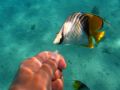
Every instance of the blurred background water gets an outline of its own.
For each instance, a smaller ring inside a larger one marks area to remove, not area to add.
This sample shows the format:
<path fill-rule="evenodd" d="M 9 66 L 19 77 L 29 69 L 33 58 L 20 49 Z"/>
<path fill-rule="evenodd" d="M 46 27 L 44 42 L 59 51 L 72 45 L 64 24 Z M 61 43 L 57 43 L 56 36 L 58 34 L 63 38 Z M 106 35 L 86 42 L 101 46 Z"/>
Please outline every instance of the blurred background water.
<path fill-rule="evenodd" d="M 73 80 L 80 80 L 90 88 L 90 90 L 120 90 L 120 35 L 120 28 L 119 30 L 120 22 L 120 0 L 0 0 L 0 90 L 7 90 L 12 81 L 21 62 L 27 58 L 27 57 L 31 57 L 35 55 L 39 52 L 46 50 L 50 50 L 53 51 L 58 50 L 65 58 L 67 63 L 67 67 L 63 74 L 64 75 L 65 89 L 63 90 L 73 90 L 72 86 Z M 72 45 L 68 46 L 64 45 L 57 46 L 52 44 L 54 37 L 55 39 L 56 32 L 58 32 L 66 18 L 74 12 L 91 12 L 99 15 L 111 23 L 111 26 L 104 25 L 104 29 L 106 30 L 106 34 L 105 38 L 98 46 L 93 49 L 90 49 L 78 46 Z"/>

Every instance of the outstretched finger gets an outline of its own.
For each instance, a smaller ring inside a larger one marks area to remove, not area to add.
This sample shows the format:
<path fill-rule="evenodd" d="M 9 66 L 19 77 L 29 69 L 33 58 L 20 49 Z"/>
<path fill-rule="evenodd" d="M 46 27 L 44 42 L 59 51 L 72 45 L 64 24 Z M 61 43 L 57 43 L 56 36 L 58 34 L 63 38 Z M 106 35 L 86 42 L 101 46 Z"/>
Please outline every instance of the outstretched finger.
<path fill-rule="evenodd" d="M 50 59 L 51 59 L 55 60 L 58 64 L 58 68 L 62 69 L 61 70 L 65 68 L 66 68 L 66 63 L 63 57 L 59 54 L 54 52 L 45 51 L 41 53 L 39 53 L 39 54 L 35 56 L 41 63 L 43 63 L 49 60 Z"/>
<path fill-rule="evenodd" d="M 37 72 L 40 68 L 42 65 L 41 61 L 40 63 L 39 60 L 35 57 L 31 57 L 33 58 L 29 58 L 23 62 L 22 63 L 20 67 L 26 67 L 30 69 L 34 72 Z"/>
<path fill-rule="evenodd" d="M 53 76 L 52 81 L 54 81 L 61 78 L 62 76 L 62 72 L 58 69 L 57 69 L 54 74 L 54 78 Z"/>
<path fill-rule="evenodd" d="M 52 52 L 54 53 L 49 52 L 48 54 L 49 58 L 56 60 L 58 63 L 58 68 L 62 70 L 62 69 L 66 68 L 66 63 L 64 58 L 63 57 L 63 56 L 58 53 Z"/>
<path fill-rule="evenodd" d="M 64 88 L 63 84 L 63 80 L 61 79 L 57 79 L 56 81 L 52 82 L 52 90 L 63 90 L 63 86 Z"/>
<path fill-rule="evenodd" d="M 58 67 L 58 63 L 57 65 L 56 61 L 52 60 L 49 60 L 45 63 L 43 63 L 39 71 L 38 72 L 44 71 L 45 72 L 46 72 L 49 77 L 49 78 L 51 81 L 54 76 L 54 74 Z"/>

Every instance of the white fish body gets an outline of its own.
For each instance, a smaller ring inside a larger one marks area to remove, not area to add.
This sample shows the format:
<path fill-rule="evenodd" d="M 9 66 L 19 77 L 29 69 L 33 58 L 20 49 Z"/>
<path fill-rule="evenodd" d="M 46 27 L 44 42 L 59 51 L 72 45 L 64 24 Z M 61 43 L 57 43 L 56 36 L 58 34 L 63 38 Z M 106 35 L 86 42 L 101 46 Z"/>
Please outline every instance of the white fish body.
<path fill-rule="evenodd" d="M 84 15 L 83 17 L 81 13 L 74 13 L 73 15 L 69 16 L 63 25 L 60 31 L 57 35 L 54 41 L 54 44 L 67 43 L 67 44 L 72 43 L 80 43 L 78 44 L 83 43 L 88 43 L 87 36 L 84 31 L 84 26 L 83 28 L 84 20 Z"/>

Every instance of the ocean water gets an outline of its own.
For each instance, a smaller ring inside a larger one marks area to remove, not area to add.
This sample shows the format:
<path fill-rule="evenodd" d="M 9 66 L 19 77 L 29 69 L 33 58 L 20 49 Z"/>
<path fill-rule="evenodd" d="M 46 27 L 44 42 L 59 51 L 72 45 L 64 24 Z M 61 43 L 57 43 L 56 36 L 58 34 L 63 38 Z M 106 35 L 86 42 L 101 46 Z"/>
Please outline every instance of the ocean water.
<path fill-rule="evenodd" d="M 67 68 L 63 71 L 64 79 L 64 90 L 73 90 L 72 84 L 74 80 L 80 80 L 92 90 L 120 90 L 120 27 L 120 0 L 0 0 L 0 90 L 8 90 L 9 87 L 18 69 L 21 62 L 27 58 L 33 56 L 42 51 L 48 50 L 49 51 L 54 51 L 58 50 L 65 58 L 67 63 Z M 106 35 L 104 39 L 100 44 L 93 49 L 83 47 L 74 45 L 53 45 L 53 41 L 57 32 L 59 31 L 66 18 L 73 12 L 91 12 L 96 14 L 102 17 L 111 24 L 110 25 L 106 24 L 104 26 L 105 32 L 106 30 Z"/>

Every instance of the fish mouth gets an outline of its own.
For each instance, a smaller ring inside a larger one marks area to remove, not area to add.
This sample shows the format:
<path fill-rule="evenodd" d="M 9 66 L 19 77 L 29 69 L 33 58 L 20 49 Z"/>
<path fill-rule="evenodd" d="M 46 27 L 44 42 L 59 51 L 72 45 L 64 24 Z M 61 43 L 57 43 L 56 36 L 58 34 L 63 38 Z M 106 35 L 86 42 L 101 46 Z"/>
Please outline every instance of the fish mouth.
<path fill-rule="evenodd" d="M 53 42 L 53 44 L 59 44 L 59 42 L 56 38 Z"/>
<path fill-rule="evenodd" d="M 64 38 L 62 37 L 64 37 L 63 34 L 64 33 L 59 32 L 61 33 L 58 33 L 55 39 L 54 38 L 53 44 L 61 44 L 62 43 Z"/>

